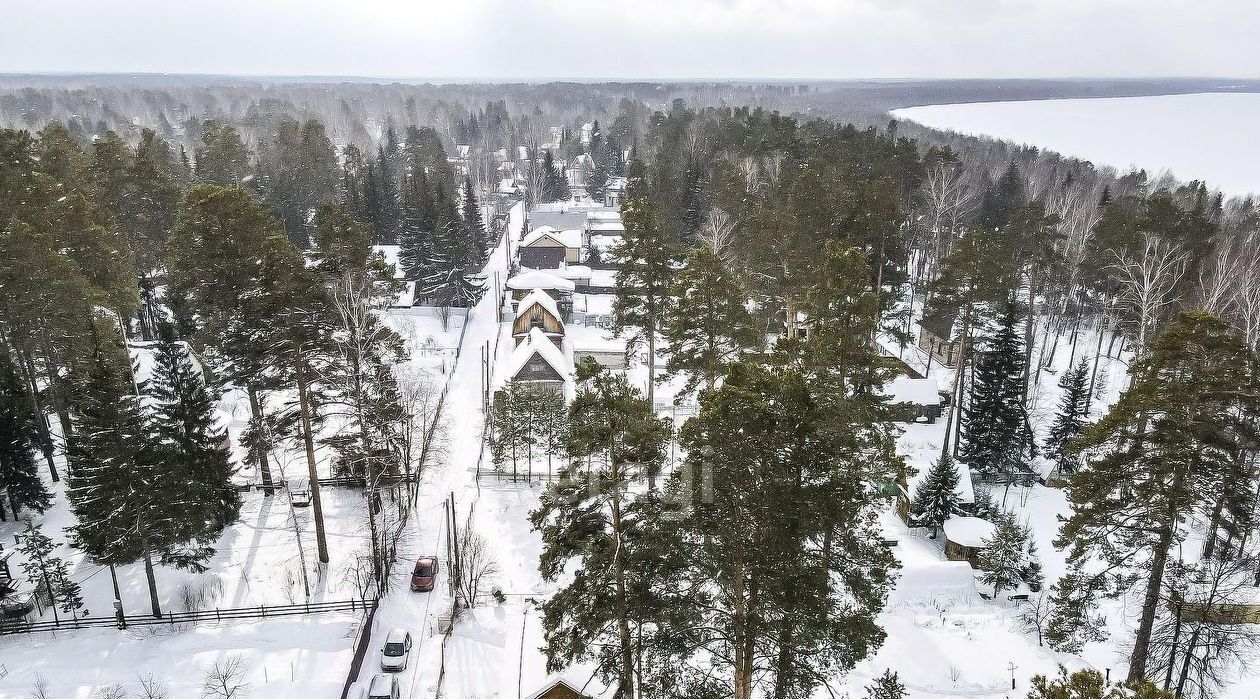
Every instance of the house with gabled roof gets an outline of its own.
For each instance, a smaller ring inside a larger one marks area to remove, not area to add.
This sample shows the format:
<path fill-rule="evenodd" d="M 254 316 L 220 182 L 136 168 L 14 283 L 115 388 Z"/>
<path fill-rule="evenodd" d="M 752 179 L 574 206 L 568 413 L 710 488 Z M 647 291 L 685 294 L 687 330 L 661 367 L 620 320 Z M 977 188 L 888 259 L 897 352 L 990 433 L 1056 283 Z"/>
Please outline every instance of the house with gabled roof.
<path fill-rule="evenodd" d="M 563 351 L 540 328 L 532 328 L 529 332 L 508 357 L 505 376 L 508 381 L 534 383 L 552 387 L 559 391 L 563 391 L 566 385 L 572 380 L 573 370 L 572 364 Z"/>
<path fill-rule="evenodd" d="M 527 294 L 517 305 L 512 332 L 517 347 L 535 330 L 541 331 L 557 348 L 562 347 L 565 334 L 565 327 L 562 315 L 555 301 L 544 291 L 536 289 Z"/>
<path fill-rule="evenodd" d="M 551 226 L 540 226 L 524 236 L 518 251 L 520 266 L 538 269 L 550 269 L 557 268 L 566 263 L 580 263 L 583 233 L 581 229 L 557 229 Z"/>

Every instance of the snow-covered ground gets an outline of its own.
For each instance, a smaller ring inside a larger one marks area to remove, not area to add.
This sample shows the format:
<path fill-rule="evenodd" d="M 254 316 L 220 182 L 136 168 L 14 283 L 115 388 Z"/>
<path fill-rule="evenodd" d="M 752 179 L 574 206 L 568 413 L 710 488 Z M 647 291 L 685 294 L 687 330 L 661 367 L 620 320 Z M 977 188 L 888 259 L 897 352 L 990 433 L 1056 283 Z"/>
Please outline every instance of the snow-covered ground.
<path fill-rule="evenodd" d="M 1199 179 L 1231 196 L 1260 192 L 1260 172 L 1253 165 L 1260 160 L 1260 142 L 1251 136 L 1260 117 L 1260 94 L 1213 93 L 1180 95 L 1092 99 L 1067 99 L 935 105 L 894 110 L 892 115 L 931 127 L 999 138 L 1033 145 L 1124 170 L 1135 166 L 1153 174 L 1169 168 L 1181 180 Z"/>

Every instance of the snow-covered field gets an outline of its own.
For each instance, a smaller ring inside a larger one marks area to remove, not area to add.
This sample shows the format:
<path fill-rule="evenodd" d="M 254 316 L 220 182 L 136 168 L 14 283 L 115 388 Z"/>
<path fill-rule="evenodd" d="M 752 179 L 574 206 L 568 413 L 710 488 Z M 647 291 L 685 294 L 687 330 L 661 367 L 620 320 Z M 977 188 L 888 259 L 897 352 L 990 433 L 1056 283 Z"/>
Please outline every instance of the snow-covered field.
<path fill-rule="evenodd" d="M 994 137 L 1045 148 L 1123 170 L 1133 167 L 1144 168 L 1151 176 L 1167 169 L 1181 180 L 1200 179 L 1229 196 L 1260 192 L 1260 140 L 1254 138 L 1255 125 L 1260 119 L 1260 94 L 1213 93 L 1163 96 L 1089 99 L 1066 99 L 933 105 L 894 110 L 893 116 L 939 129 Z"/>

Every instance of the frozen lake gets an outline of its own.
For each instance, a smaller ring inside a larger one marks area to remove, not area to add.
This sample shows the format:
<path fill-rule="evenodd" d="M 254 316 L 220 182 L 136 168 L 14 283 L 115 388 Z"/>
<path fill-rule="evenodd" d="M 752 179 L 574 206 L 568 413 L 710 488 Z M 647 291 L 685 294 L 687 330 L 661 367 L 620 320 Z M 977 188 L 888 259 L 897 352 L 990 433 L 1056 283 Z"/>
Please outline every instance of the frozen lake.
<path fill-rule="evenodd" d="M 1153 175 L 1166 169 L 1182 180 L 1199 179 L 1229 195 L 1260 193 L 1260 94 L 1215 93 L 1124 98 L 1072 99 L 933 105 L 894 110 L 895 117 L 942 129 L 977 135 L 982 134 L 1037 146 L 1120 169 L 1143 168 Z"/>

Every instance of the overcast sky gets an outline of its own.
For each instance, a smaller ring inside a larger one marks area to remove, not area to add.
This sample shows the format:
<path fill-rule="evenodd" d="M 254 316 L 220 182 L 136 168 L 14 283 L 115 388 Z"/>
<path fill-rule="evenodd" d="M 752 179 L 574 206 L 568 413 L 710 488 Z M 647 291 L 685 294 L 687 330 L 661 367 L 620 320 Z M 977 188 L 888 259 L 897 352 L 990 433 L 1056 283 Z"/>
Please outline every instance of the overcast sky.
<path fill-rule="evenodd" d="M 267 75 L 336 75 L 447 78 L 813 78 L 1141 76 L 1260 76 L 1260 3 L 1253 0 L 340 0 L 4 0 L 0 5 L 0 72 L 156 72 Z"/>

